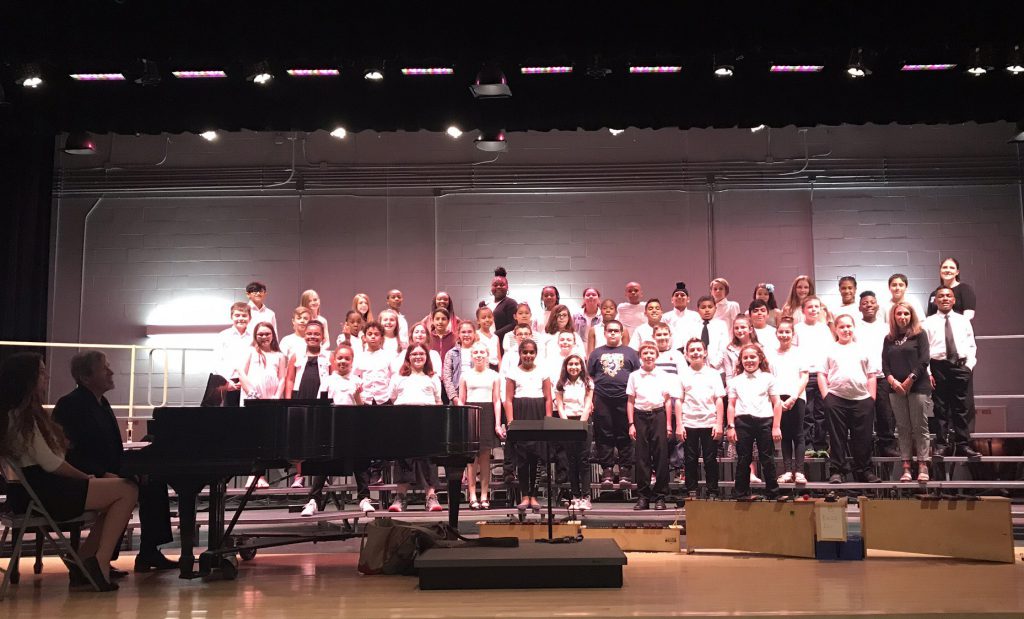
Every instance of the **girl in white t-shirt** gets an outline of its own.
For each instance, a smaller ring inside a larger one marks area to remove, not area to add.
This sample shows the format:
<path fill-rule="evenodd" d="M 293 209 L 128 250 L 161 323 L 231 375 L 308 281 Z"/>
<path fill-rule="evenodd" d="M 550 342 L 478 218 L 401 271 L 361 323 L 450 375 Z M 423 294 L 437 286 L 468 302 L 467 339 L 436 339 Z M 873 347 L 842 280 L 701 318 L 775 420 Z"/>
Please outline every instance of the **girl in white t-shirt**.
<path fill-rule="evenodd" d="M 383 341 L 382 345 L 382 349 L 393 355 L 397 355 L 402 351 L 400 334 L 399 333 L 399 319 L 396 311 L 389 309 L 384 309 L 378 315 L 378 321 L 382 328 Z"/>
<path fill-rule="evenodd" d="M 496 413 L 499 409 L 500 397 L 499 374 L 488 366 L 488 347 L 483 342 L 477 341 L 472 346 L 469 353 L 472 360 L 472 368 L 462 373 L 459 380 L 458 402 L 480 407 L 480 447 L 476 459 L 467 468 L 469 504 L 471 509 L 489 509 L 490 455 L 493 448 L 497 446 L 497 439 L 504 439 L 505 429 Z M 476 497 L 476 477 L 478 470 L 480 474 L 480 501 Z M 472 323 L 464 322 L 460 327 L 460 332 L 465 325 Z"/>
<path fill-rule="evenodd" d="M 550 358 L 556 355 L 559 349 L 559 336 L 563 333 L 572 333 L 574 352 L 582 356 L 585 352 L 585 347 L 575 330 L 569 309 L 566 305 L 558 304 L 552 309 L 544 331 L 547 335 L 545 343 L 544 358 Z"/>
<path fill-rule="evenodd" d="M 347 310 L 344 323 L 341 326 L 342 332 L 338 336 L 336 343 L 339 345 L 343 343 L 350 345 L 357 354 L 363 350 L 361 338 L 365 324 L 361 314 L 356 310 Z"/>
<path fill-rule="evenodd" d="M 442 360 L 439 353 L 435 350 L 431 349 L 431 336 L 429 331 L 426 326 L 421 323 L 416 323 L 410 328 L 409 339 L 409 346 L 416 344 L 422 345 L 428 348 L 431 367 L 439 370 L 442 366 Z M 398 375 L 405 360 L 405 354 L 398 354 L 392 363 L 391 370 L 392 377 Z"/>
<path fill-rule="evenodd" d="M 500 341 L 496 334 L 493 332 L 494 318 L 493 310 L 485 305 L 477 309 L 476 314 L 478 339 L 486 345 L 488 349 L 488 364 L 492 370 L 497 371 L 500 365 L 501 355 L 501 348 Z"/>
<path fill-rule="evenodd" d="M 587 440 L 565 443 L 563 447 L 567 458 L 567 476 L 570 484 L 571 500 L 571 509 L 588 510 L 592 507 L 589 495 L 590 481 L 590 469 L 587 457 L 589 453 L 591 432 L 589 421 L 593 410 L 593 401 L 594 385 L 587 373 L 586 364 L 579 354 L 571 354 L 564 359 L 555 390 L 556 398 L 555 402 L 559 418 L 577 420 L 588 424 Z"/>
<path fill-rule="evenodd" d="M 833 334 L 827 323 L 827 315 L 819 299 L 814 296 L 809 296 L 804 299 L 801 314 L 803 320 L 799 321 L 794 318 L 794 344 L 798 346 L 803 353 L 809 374 L 809 378 L 806 390 L 806 406 L 804 416 L 805 457 L 829 457 L 828 443 L 823 396 L 819 390 L 817 378 L 818 372 L 823 371 L 824 355 L 834 343 Z"/>
<path fill-rule="evenodd" d="M 782 406 L 782 413 L 780 424 L 782 439 L 783 473 L 777 480 L 781 483 L 792 483 L 803 484 L 807 482 L 803 470 L 805 449 L 803 427 L 806 404 L 806 390 L 809 374 L 800 348 L 793 345 L 794 331 L 794 321 L 790 318 L 781 318 L 776 329 L 778 346 L 771 354 L 771 368 L 776 380 Z"/>
<path fill-rule="evenodd" d="M 740 365 L 736 375 L 728 382 L 728 439 L 735 443 L 737 455 L 735 493 L 737 499 L 750 499 L 750 467 L 755 442 L 759 453 L 759 459 L 766 485 L 766 493 L 771 497 L 778 493 L 778 485 L 774 461 L 774 440 L 781 440 L 781 404 L 773 377 L 764 353 L 758 344 L 748 344 L 741 348 L 739 357 Z"/>
<path fill-rule="evenodd" d="M 460 376 L 472 367 L 471 349 L 477 338 L 475 326 L 469 321 L 462 321 L 457 330 L 457 345 L 449 350 L 444 357 L 442 372 L 442 384 L 449 401 L 454 405 L 459 405 L 465 402 L 459 399 Z"/>
<path fill-rule="evenodd" d="M 510 369 L 506 375 L 506 396 L 504 407 L 507 418 L 511 424 L 516 420 L 537 420 L 552 416 L 552 408 L 550 378 L 535 363 L 539 347 L 532 339 L 526 339 L 519 344 L 519 366 Z M 520 492 L 523 498 L 517 507 L 521 512 L 529 508 L 539 512 L 540 505 L 537 499 L 536 471 L 540 458 L 541 448 L 537 443 L 520 441 L 513 444 L 514 454 L 517 467 Z"/>
<path fill-rule="evenodd" d="M 283 399 L 288 364 L 285 355 L 281 351 L 272 325 L 268 322 L 260 322 L 253 330 L 253 348 L 244 365 L 240 380 L 246 399 Z"/>
<path fill-rule="evenodd" d="M 441 395 L 442 389 L 439 377 L 435 374 L 428 348 L 424 344 L 411 344 L 406 351 L 402 366 L 391 382 L 391 399 L 395 405 L 442 405 Z M 394 477 L 398 487 L 396 496 L 388 511 L 393 512 L 403 512 L 407 506 L 406 495 L 411 485 L 415 483 L 426 490 L 426 511 L 441 511 L 441 506 L 436 496 L 437 476 L 436 469 L 427 458 L 410 458 L 397 460 L 395 464 Z"/>
<path fill-rule="evenodd" d="M 319 295 L 315 290 L 310 289 L 303 292 L 300 297 L 300 306 L 306 307 L 310 313 L 310 320 L 320 322 L 323 326 L 323 340 L 328 346 L 330 341 L 329 334 L 328 322 L 326 318 L 320 314 L 321 302 Z"/>
<path fill-rule="evenodd" d="M 612 298 L 606 298 L 600 304 L 601 323 L 592 328 L 588 332 L 587 349 L 586 350 L 588 358 L 594 349 L 605 346 L 607 342 L 604 331 L 604 326 L 613 320 L 616 320 L 617 312 L 617 304 Z M 622 324 L 622 342 L 628 342 L 631 335 L 627 327 Z"/>

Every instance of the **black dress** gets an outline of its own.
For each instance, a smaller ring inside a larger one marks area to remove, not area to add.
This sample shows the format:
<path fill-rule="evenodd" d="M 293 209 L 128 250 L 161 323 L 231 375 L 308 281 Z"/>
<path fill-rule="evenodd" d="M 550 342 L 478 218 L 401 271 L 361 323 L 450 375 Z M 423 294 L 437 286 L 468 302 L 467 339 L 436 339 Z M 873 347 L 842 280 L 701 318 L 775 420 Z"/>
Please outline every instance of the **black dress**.
<path fill-rule="evenodd" d="M 57 521 L 73 519 L 81 515 L 85 509 L 85 503 L 88 490 L 88 480 L 61 476 L 45 471 L 41 466 L 33 465 L 22 468 L 22 473 L 50 515 Z M 27 510 L 30 499 L 27 492 L 21 483 L 14 482 L 10 486 L 8 492 L 8 501 L 13 513 L 22 514 Z"/>

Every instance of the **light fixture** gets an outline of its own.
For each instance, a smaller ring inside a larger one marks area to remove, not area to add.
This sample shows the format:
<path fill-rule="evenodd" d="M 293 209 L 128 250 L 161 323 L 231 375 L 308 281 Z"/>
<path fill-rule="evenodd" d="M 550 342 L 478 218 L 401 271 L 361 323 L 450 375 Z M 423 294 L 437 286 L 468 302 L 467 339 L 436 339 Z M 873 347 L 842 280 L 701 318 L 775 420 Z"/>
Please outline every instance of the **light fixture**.
<path fill-rule="evenodd" d="M 1024 58 L 1022 58 L 1022 54 L 1019 45 L 1015 45 L 1009 56 L 1006 66 L 1006 71 L 1013 75 L 1018 75 L 1024 72 Z"/>
<path fill-rule="evenodd" d="M 551 74 L 567 74 L 573 72 L 573 66 L 562 65 L 560 66 L 525 66 L 520 68 L 521 74 L 526 75 Z"/>
<path fill-rule="evenodd" d="M 210 142 L 217 140 L 219 136 L 217 132 L 213 130 L 208 130 L 199 134 L 202 138 Z"/>
<path fill-rule="evenodd" d="M 931 71 L 942 71 L 954 69 L 957 65 L 955 64 L 910 64 L 904 63 L 900 70 L 908 72 Z"/>
<path fill-rule="evenodd" d="M 157 63 L 144 58 L 138 62 L 141 66 L 141 70 L 138 77 L 133 81 L 137 84 L 145 86 L 154 86 L 159 84 L 162 80 Z"/>
<path fill-rule="evenodd" d="M 344 139 L 347 135 L 347 130 L 340 125 L 331 131 L 329 135 L 335 138 L 340 139 Z"/>
<path fill-rule="evenodd" d="M 475 146 L 480 150 L 490 152 L 502 152 L 507 150 L 507 141 L 504 129 L 498 130 L 488 130 L 482 131 L 475 141 Z"/>
<path fill-rule="evenodd" d="M 449 136 L 454 139 L 457 139 L 463 135 L 463 133 L 457 126 L 453 125 L 447 128 L 446 133 Z"/>
<path fill-rule="evenodd" d="M 621 134 L 626 130 L 622 129 L 609 128 L 608 130 L 611 135 L 613 136 L 617 136 Z"/>
<path fill-rule="evenodd" d="M 446 76 L 454 74 L 454 68 L 450 67 L 405 67 L 401 69 L 401 73 L 406 76 Z"/>
<path fill-rule="evenodd" d="M 16 82 L 17 84 L 27 88 L 37 88 L 44 83 L 38 66 L 34 64 L 29 64 L 24 66 L 21 75 Z"/>
<path fill-rule="evenodd" d="M 734 67 L 730 65 L 717 65 L 714 70 L 714 75 L 720 78 L 725 78 L 734 76 Z"/>
<path fill-rule="evenodd" d="M 384 75 L 382 70 L 376 69 L 366 69 L 363 75 L 365 80 L 374 81 L 380 81 L 384 79 Z"/>
<path fill-rule="evenodd" d="M 172 71 L 172 75 L 179 79 L 219 79 L 228 77 L 227 76 L 224 70 L 183 70 L 179 71 Z"/>
<path fill-rule="evenodd" d="M 63 150 L 65 153 L 73 155 L 88 155 L 95 154 L 96 150 L 95 142 L 90 134 L 86 132 L 72 132 L 67 136 Z"/>
<path fill-rule="evenodd" d="M 824 65 L 814 65 L 810 64 L 798 65 L 791 65 L 773 64 L 770 68 L 770 72 L 775 73 L 815 73 L 820 72 L 824 69 Z"/>
<path fill-rule="evenodd" d="M 125 76 L 121 73 L 74 73 L 69 76 L 76 81 L 125 81 Z"/>
<path fill-rule="evenodd" d="M 330 77 L 340 75 L 340 71 L 336 69 L 325 68 L 321 69 L 305 69 L 295 68 L 286 70 L 286 72 L 289 76 L 296 77 Z"/>
<path fill-rule="evenodd" d="M 982 60 L 981 48 L 975 47 L 971 56 L 971 63 L 966 72 L 973 76 L 978 77 L 988 74 L 989 68 Z"/>
<path fill-rule="evenodd" d="M 750 128 L 751 133 L 755 133 L 760 131 L 766 128 L 766 125 L 762 123 L 763 124 L 760 124 Z"/>
<path fill-rule="evenodd" d="M 483 67 L 477 75 L 475 83 L 469 87 L 474 97 L 483 99 L 492 98 L 507 98 L 513 96 L 507 82 L 505 75 L 497 65 L 491 64 Z"/>
<path fill-rule="evenodd" d="M 262 85 L 264 86 L 270 83 L 274 77 L 269 65 L 266 61 L 260 61 L 252 66 L 247 75 L 247 80 L 251 81 L 255 84 Z"/>
<path fill-rule="evenodd" d="M 649 65 L 629 65 L 629 73 L 634 74 L 654 74 L 677 73 L 681 72 L 683 66 L 675 65 L 659 65 L 655 66 Z"/>
<path fill-rule="evenodd" d="M 872 73 L 865 63 L 863 48 L 857 48 L 851 51 L 849 62 L 846 72 L 850 77 L 856 79 L 866 77 Z"/>

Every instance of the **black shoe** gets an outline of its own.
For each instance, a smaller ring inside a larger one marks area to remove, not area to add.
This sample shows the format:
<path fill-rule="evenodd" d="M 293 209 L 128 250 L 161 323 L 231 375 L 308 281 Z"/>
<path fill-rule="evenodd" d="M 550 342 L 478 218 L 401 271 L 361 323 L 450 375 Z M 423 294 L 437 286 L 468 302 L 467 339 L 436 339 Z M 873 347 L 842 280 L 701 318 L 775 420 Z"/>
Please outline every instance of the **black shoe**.
<path fill-rule="evenodd" d="M 892 458 L 893 457 L 900 457 L 901 455 L 898 449 L 892 446 L 888 446 L 879 450 L 879 456 L 882 457 Z"/>
<path fill-rule="evenodd" d="M 869 471 L 862 476 L 862 482 L 867 483 L 879 483 L 883 480 L 881 478 L 872 472 Z"/>
<path fill-rule="evenodd" d="M 110 576 L 111 580 L 115 579 L 119 579 L 127 577 L 129 573 L 128 571 L 119 569 L 111 566 L 110 571 Z"/>
<path fill-rule="evenodd" d="M 81 588 L 86 588 L 91 589 L 91 585 L 80 568 L 70 559 L 62 557 L 62 560 L 68 570 L 69 580 L 69 588 L 72 590 L 77 590 Z"/>
<path fill-rule="evenodd" d="M 838 473 L 833 473 L 829 478 L 828 483 L 833 484 L 839 484 L 843 483 L 844 479 L 843 480 L 843 475 Z"/>
<path fill-rule="evenodd" d="M 119 587 L 117 584 L 109 581 L 104 577 L 101 571 L 96 557 L 90 557 L 82 561 L 86 572 L 93 580 L 96 584 L 100 592 L 116 591 Z"/>
<path fill-rule="evenodd" d="M 631 489 L 632 485 L 632 482 L 630 478 L 626 476 L 621 476 L 618 480 L 618 484 L 621 489 Z"/>
<path fill-rule="evenodd" d="M 664 498 L 660 498 L 655 501 L 654 510 L 666 510 L 667 508 L 666 502 Z"/>
<path fill-rule="evenodd" d="M 159 550 L 154 553 L 141 553 L 135 558 L 134 571 L 138 573 L 148 572 L 152 570 L 170 570 L 179 568 L 178 563 L 166 558 Z"/>
<path fill-rule="evenodd" d="M 614 484 L 613 472 L 611 468 L 603 468 L 602 473 L 601 484 L 603 489 L 611 489 Z"/>
<path fill-rule="evenodd" d="M 650 504 L 648 499 L 644 497 L 640 497 L 635 505 L 634 504 L 633 510 L 637 511 L 646 510 L 650 509 Z"/>
<path fill-rule="evenodd" d="M 750 493 L 741 493 L 743 494 L 738 494 L 733 497 L 735 501 L 740 502 L 750 502 L 754 500 Z"/>
<path fill-rule="evenodd" d="M 970 460 L 975 461 L 980 460 L 982 456 L 981 453 L 973 449 L 965 444 L 961 444 L 956 447 L 956 454 L 967 457 Z"/>

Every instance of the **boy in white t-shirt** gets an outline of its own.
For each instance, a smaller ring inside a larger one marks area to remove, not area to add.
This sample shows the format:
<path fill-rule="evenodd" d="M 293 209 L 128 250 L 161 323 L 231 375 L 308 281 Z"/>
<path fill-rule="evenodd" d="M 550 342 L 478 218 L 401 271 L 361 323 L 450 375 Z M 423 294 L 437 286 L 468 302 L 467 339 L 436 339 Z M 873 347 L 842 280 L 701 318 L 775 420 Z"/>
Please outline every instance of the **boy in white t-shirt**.
<path fill-rule="evenodd" d="M 306 349 L 305 335 L 306 327 L 311 319 L 311 314 L 308 308 L 301 306 L 297 306 L 293 311 L 293 315 L 291 323 L 293 328 L 293 333 L 286 336 L 280 340 L 279 345 L 286 358 L 297 357 L 303 355 Z"/>
<path fill-rule="evenodd" d="M 236 302 L 231 307 L 230 313 L 232 325 L 218 334 L 217 357 L 214 374 L 221 376 L 227 382 L 222 388 L 224 394 L 223 399 L 223 406 L 240 406 L 240 378 L 239 374 L 250 354 L 253 344 L 253 338 L 248 329 L 250 321 L 250 309 L 247 302 Z"/>
<path fill-rule="evenodd" d="M 617 305 L 617 320 L 627 329 L 632 332 L 638 327 L 645 322 L 644 317 L 645 308 L 642 302 L 642 291 L 641 286 L 638 282 L 633 281 L 626 283 L 625 292 L 627 301 Z"/>
<path fill-rule="evenodd" d="M 251 319 L 249 327 L 250 333 L 254 326 L 262 322 L 269 322 L 273 327 L 276 334 L 278 331 L 275 312 L 265 305 L 265 301 L 267 294 L 267 290 L 266 285 L 261 282 L 253 281 L 246 286 L 246 294 L 249 300 L 249 305 L 251 313 Z"/>
<path fill-rule="evenodd" d="M 640 345 L 641 369 L 630 373 L 626 387 L 629 436 L 635 443 L 635 469 L 639 498 L 633 509 L 646 511 L 654 501 L 656 511 L 667 509 L 665 498 L 668 492 L 669 481 L 667 439 L 671 431 L 669 412 L 672 408 L 672 398 L 677 395 L 677 383 L 657 367 L 658 350 L 656 344 L 648 340 Z M 652 468 L 656 481 L 651 486 Z"/>
<path fill-rule="evenodd" d="M 703 457 L 705 479 L 709 498 L 717 497 L 719 492 L 718 484 L 719 474 L 717 459 L 718 443 L 723 434 L 724 410 L 723 399 L 726 394 L 719 372 L 706 364 L 707 353 L 703 342 L 698 338 L 691 338 L 685 345 L 689 367 L 680 370 L 679 377 L 681 389 L 680 405 L 676 414 L 676 436 L 684 451 L 685 477 L 686 490 L 689 495 L 695 495 L 698 489 L 699 458 Z"/>

